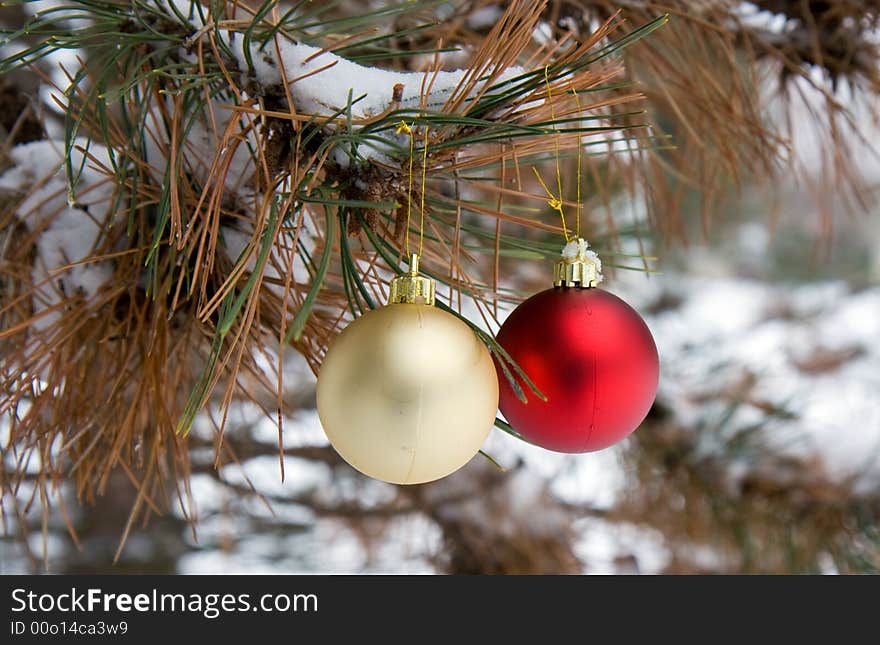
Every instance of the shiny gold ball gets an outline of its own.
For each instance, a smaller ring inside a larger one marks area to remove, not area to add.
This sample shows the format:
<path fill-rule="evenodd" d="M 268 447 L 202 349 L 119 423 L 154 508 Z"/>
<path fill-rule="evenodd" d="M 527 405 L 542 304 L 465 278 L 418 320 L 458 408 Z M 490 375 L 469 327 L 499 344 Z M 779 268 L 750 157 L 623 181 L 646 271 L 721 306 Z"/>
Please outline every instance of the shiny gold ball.
<path fill-rule="evenodd" d="M 321 423 L 331 444 L 348 463 L 368 476 L 396 484 L 415 484 L 439 479 L 459 469 L 477 453 L 493 426 L 497 410 L 499 390 L 495 369 L 490 354 L 470 328 L 458 318 L 433 306 L 414 304 L 391 304 L 366 313 L 346 328 L 334 342 L 324 359 L 317 381 L 317 406 Z"/>

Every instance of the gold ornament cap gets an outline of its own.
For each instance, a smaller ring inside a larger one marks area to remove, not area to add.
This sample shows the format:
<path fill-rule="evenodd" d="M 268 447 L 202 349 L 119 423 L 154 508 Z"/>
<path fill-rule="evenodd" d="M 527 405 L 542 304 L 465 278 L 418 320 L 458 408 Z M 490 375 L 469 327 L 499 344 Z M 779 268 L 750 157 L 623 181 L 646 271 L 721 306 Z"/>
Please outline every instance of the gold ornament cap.
<path fill-rule="evenodd" d="M 409 273 L 395 277 L 390 284 L 390 293 L 388 304 L 415 304 L 434 305 L 435 299 L 435 282 L 430 278 L 418 275 L 419 261 L 419 256 L 415 253 L 411 255 Z"/>
<path fill-rule="evenodd" d="M 588 242 L 581 238 L 569 241 L 562 250 L 561 257 L 555 264 L 553 286 L 590 288 L 595 287 L 603 281 L 601 260 L 595 251 L 590 250 Z"/>

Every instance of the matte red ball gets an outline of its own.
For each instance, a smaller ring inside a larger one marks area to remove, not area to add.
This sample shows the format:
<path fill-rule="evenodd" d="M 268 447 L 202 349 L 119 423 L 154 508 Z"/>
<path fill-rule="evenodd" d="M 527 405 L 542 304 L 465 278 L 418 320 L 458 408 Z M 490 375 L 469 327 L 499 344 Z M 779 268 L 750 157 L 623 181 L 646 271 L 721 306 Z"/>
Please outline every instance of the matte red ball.
<path fill-rule="evenodd" d="M 496 361 L 500 388 L 499 408 L 512 427 L 531 442 L 554 451 L 572 453 L 595 451 L 611 446 L 633 432 L 645 418 L 655 398 L 659 376 L 659 358 L 653 338 L 646 324 L 635 310 L 613 294 L 598 288 L 556 287 L 536 294 L 517 307 L 502 325 L 497 340 L 549 400 L 543 401 L 523 384 L 528 403 L 521 402 Z"/>

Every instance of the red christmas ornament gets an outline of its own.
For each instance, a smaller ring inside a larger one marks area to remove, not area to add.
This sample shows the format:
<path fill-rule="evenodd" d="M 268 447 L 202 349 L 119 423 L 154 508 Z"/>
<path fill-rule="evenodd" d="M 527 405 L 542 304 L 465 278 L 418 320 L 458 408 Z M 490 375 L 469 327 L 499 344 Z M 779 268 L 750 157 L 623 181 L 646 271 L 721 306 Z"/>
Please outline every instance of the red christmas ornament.
<path fill-rule="evenodd" d="M 499 408 L 512 427 L 530 442 L 557 452 L 577 453 L 601 450 L 621 440 L 633 432 L 645 418 L 655 398 L 659 376 L 659 358 L 651 333 L 638 313 L 618 297 L 594 286 L 601 280 L 601 262 L 582 240 L 567 245 L 556 271 L 555 287 L 536 294 L 517 307 L 504 323 L 497 337 L 499 343 L 547 398 L 544 402 L 523 384 L 528 403 L 521 401 L 497 363 L 500 391 Z"/>

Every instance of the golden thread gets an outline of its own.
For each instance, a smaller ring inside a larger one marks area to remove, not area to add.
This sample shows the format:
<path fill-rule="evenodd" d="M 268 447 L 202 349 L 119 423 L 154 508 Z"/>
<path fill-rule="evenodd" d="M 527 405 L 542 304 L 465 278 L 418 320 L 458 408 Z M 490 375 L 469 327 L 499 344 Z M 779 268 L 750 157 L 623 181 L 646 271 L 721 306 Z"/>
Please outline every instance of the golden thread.
<path fill-rule="evenodd" d="M 426 124 L 424 135 L 422 166 L 421 196 L 420 203 L 420 216 L 419 239 L 419 256 L 422 256 L 424 225 L 425 199 L 426 168 L 427 164 L 428 136 L 429 129 Z"/>
<path fill-rule="evenodd" d="M 419 234 L 418 253 L 411 253 L 409 243 L 411 222 L 414 151 L 414 144 L 415 134 L 413 129 L 414 123 L 408 124 L 402 120 L 395 129 L 398 134 L 405 132 L 409 135 L 409 162 L 407 200 L 407 221 L 406 228 L 405 249 L 409 259 L 410 269 L 408 274 L 398 276 L 392 280 L 390 286 L 389 303 L 407 303 L 433 305 L 435 301 L 435 284 L 432 279 L 419 275 L 419 261 L 423 250 L 424 228 L 426 171 L 429 128 L 425 125 L 422 161 Z"/>
<path fill-rule="evenodd" d="M 547 194 L 548 196 L 547 204 L 554 210 L 558 212 L 561 218 L 564 235 L 567 243 L 569 241 L 562 202 L 562 201 L 554 196 L 545 183 L 537 169 L 533 167 L 533 170 L 540 184 Z"/>
<path fill-rule="evenodd" d="M 581 187 L 582 175 L 581 171 L 582 149 L 582 144 L 581 133 L 578 132 L 576 181 L 577 181 L 576 192 L 576 232 L 575 239 L 580 239 L 581 199 Z M 572 88 L 579 116 L 581 115 L 582 109 L 577 90 L 576 90 L 572 82 Z M 583 122 L 578 122 L 579 129 Z"/>
<path fill-rule="evenodd" d="M 554 137 L 555 157 L 555 165 L 558 193 L 561 201 L 562 195 L 562 187 L 559 154 L 558 130 L 555 123 L 556 119 L 551 87 L 549 80 L 549 66 L 545 64 L 544 71 L 544 76 L 547 93 L 547 99 L 550 109 L 551 119 L 554 123 L 553 128 L 556 133 Z"/>
<path fill-rule="evenodd" d="M 405 131 L 409 136 L 409 155 L 408 178 L 407 201 L 407 214 L 405 238 L 405 251 L 407 256 L 410 256 L 410 248 L 409 243 L 411 219 L 411 208 L 412 202 L 411 198 L 413 179 L 414 137 L 412 127 L 403 120 L 398 125 L 395 131 L 397 135 Z"/>
<path fill-rule="evenodd" d="M 549 79 L 549 66 L 545 64 L 544 71 L 544 76 L 547 93 L 547 101 L 550 107 L 551 119 L 553 121 L 555 157 L 555 168 L 557 183 L 558 197 L 550 190 L 544 181 L 536 167 L 532 168 L 540 184 L 548 196 L 547 204 L 559 214 L 561 220 L 564 238 L 567 244 L 570 240 L 563 206 L 563 196 L 560 164 L 559 143 L 558 139 L 559 135 L 555 122 L 556 120 L 555 111 L 552 98 L 552 92 Z"/>

